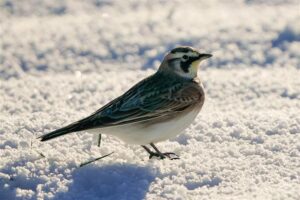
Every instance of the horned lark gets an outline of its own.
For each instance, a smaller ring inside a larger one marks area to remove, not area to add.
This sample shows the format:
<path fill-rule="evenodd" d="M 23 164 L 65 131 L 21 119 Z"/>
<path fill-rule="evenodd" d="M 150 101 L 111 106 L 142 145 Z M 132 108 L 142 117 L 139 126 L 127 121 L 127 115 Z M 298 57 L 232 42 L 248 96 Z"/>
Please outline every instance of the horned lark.
<path fill-rule="evenodd" d="M 127 143 L 140 145 L 150 154 L 149 158 L 156 157 L 163 159 L 167 157 L 171 159 L 178 159 L 179 157 L 173 153 L 161 153 L 154 144 L 174 137 L 181 132 L 191 124 L 203 106 L 204 100 L 204 92 L 202 84 L 197 74 L 199 63 L 203 60 L 213 56 L 210 54 L 204 54 L 190 47 L 178 47 L 168 52 L 156 73 L 141 81 L 135 85 L 121 96 L 113 100 L 89 116 L 67 126 L 41 136 L 41 141 L 45 141 L 70 133 L 85 130 L 92 133 L 102 133 L 115 136 Z M 155 151 L 151 150 L 146 145 L 150 145 Z"/>

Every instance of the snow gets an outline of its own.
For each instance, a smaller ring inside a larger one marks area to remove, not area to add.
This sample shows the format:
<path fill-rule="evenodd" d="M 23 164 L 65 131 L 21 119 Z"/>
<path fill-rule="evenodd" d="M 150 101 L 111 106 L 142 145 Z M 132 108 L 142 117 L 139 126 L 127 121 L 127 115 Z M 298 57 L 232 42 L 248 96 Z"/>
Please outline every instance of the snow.
<path fill-rule="evenodd" d="M 162 0 L 146 1 L 105 1 L 95 0 L 29 1 L 5 0 L 0 3 L 0 191 L 0 200 L 21 199 L 150 199 L 300 199 L 300 25 L 299 1 L 268 0 L 200 1 L 166 1 Z M 100 148 L 93 144 L 92 135 L 85 132 L 72 134 L 41 144 L 36 137 L 86 116 L 124 92 L 141 79 L 155 72 L 165 52 L 178 45 L 189 45 L 215 56 L 201 65 L 200 75 L 206 91 L 206 100 L 203 109 L 192 125 L 176 138 L 156 145 L 163 151 L 173 151 L 181 156 L 181 160 L 149 160 L 146 152 L 140 146 L 126 145 L 116 138 L 104 136 Z M 79 168 L 80 163 L 110 153 L 114 154 L 92 164 Z"/>

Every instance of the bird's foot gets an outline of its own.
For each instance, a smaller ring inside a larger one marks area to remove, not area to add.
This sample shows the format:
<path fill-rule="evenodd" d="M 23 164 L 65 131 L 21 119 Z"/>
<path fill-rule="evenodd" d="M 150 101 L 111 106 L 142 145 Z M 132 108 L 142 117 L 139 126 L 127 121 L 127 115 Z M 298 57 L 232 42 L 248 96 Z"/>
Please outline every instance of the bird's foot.
<path fill-rule="evenodd" d="M 174 153 L 170 152 L 162 153 L 160 154 L 155 152 L 151 152 L 149 158 L 150 159 L 153 157 L 157 157 L 161 159 L 170 158 L 168 159 L 173 160 L 180 159 L 180 157 Z"/>

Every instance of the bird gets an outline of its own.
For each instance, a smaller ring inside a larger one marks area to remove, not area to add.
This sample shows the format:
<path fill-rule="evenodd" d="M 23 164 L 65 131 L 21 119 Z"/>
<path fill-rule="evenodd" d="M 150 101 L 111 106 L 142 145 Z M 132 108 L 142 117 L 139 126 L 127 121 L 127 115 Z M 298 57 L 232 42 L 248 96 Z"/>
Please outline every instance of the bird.
<path fill-rule="evenodd" d="M 95 134 L 101 133 L 114 136 L 129 144 L 140 145 L 149 155 L 149 159 L 156 157 L 159 159 L 179 159 L 179 156 L 171 152 L 162 153 L 155 144 L 162 141 L 174 138 L 188 127 L 194 120 L 200 111 L 205 101 L 205 94 L 203 85 L 198 74 L 198 70 L 200 62 L 208 58 L 212 57 L 212 54 L 202 53 L 198 50 L 189 46 L 179 46 L 174 48 L 165 55 L 157 71 L 153 74 L 134 85 L 130 89 L 120 96 L 111 101 L 90 115 L 78 121 L 39 137 L 40 141 L 45 141 L 74 132 L 85 131 Z M 150 145 L 153 149 L 151 151 Z"/>

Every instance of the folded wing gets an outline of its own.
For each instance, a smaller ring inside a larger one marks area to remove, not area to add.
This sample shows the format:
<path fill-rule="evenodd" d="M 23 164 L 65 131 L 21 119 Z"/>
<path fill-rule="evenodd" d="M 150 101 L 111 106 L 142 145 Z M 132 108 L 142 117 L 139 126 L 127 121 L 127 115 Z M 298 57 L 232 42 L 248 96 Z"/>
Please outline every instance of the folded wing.
<path fill-rule="evenodd" d="M 47 134 L 40 137 L 42 142 L 71 132 L 114 126 L 145 121 L 161 117 L 175 115 L 196 104 L 201 98 L 200 86 L 195 82 L 183 82 L 171 79 L 165 79 L 161 77 L 155 77 L 158 75 L 154 75 L 146 79 L 133 87 L 123 95 L 109 103 L 88 117 L 71 124 L 67 126 Z"/>

